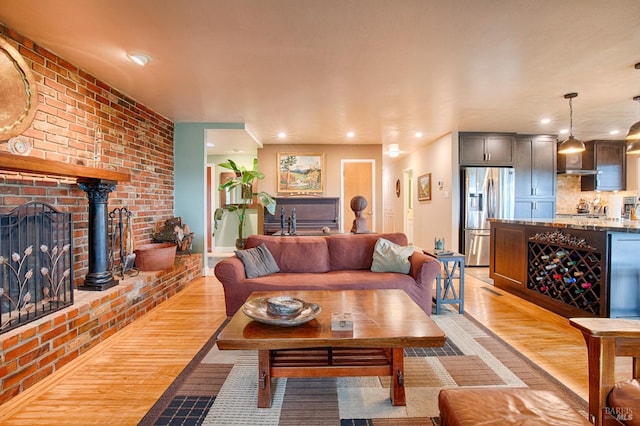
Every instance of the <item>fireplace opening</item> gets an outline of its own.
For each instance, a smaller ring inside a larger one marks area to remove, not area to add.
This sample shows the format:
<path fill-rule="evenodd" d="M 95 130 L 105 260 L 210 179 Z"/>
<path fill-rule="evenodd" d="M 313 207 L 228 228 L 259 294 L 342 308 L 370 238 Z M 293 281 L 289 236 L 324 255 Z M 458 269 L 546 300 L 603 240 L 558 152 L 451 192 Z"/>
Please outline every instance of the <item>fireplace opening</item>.
<path fill-rule="evenodd" d="M 73 252 L 73 222 L 71 213 L 62 213 L 48 204 L 37 202 L 29 202 L 0 217 L 0 334 L 64 308 L 73 304 L 74 271 L 72 266 Z"/>

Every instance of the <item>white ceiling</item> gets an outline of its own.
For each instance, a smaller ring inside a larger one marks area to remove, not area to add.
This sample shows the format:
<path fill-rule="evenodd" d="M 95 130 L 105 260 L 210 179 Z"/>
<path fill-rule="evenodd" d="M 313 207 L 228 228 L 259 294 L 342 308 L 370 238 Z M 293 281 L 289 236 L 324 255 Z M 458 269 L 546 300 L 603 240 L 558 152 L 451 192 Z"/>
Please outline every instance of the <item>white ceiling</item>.
<path fill-rule="evenodd" d="M 263 144 L 257 139 L 249 127 L 245 125 L 240 126 L 236 126 L 232 129 L 206 129 L 204 138 L 207 146 L 207 153 L 210 155 L 256 154 L 258 148 L 262 148 Z"/>
<path fill-rule="evenodd" d="M 121 0 L 0 0 L 0 21 L 175 122 L 198 122 L 247 123 L 260 143 L 345 143 L 348 130 L 357 134 L 349 143 L 399 143 L 403 150 L 453 131 L 504 131 L 524 133 L 555 133 L 569 125 L 569 107 L 564 93 L 579 92 L 574 102 L 574 135 L 580 139 L 623 139 L 629 126 L 640 118 L 640 104 L 631 100 L 640 93 L 640 71 L 633 68 L 640 60 L 640 0 Z M 127 52 L 146 52 L 152 60 L 142 68 L 127 60 Z M 423 131 L 423 140 L 415 141 L 414 131 Z M 546 127 L 538 122 L 546 116 L 552 120 Z M 281 130 L 289 134 L 284 141 L 276 136 Z M 616 137 L 608 133 L 616 128 L 622 133 Z"/>

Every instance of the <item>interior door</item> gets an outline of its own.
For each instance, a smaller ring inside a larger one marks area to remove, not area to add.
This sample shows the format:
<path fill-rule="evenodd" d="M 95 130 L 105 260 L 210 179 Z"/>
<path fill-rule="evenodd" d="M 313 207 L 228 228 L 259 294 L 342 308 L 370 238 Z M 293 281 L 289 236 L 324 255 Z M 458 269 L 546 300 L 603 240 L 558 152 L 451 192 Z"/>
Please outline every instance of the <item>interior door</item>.
<path fill-rule="evenodd" d="M 350 207 L 350 202 L 353 197 L 359 195 L 364 196 L 367 201 L 367 207 L 363 213 L 366 219 L 368 228 L 371 232 L 375 232 L 375 222 L 374 218 L 375 206 L 375 201 L 373 197 L 374 191 L 374 180 L 375 160 L 343 160 L 342 165 L 342 194 L 342 206 L 343 232 L 350 232 L 355 216 Z"/>

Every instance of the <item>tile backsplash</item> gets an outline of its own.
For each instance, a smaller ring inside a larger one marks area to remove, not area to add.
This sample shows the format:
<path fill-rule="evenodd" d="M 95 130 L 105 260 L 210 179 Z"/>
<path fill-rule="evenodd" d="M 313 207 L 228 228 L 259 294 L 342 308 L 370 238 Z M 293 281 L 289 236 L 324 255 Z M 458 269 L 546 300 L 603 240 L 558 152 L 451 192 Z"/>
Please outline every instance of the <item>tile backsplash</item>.
<path fill-rule="evenodd" d="M 609 197 L 615 192 L 581 191 L 581 177 L 576 175 L 557 175 L 557 182 L 556 207 L 556 213 L 561 214 L 573 214 L 577 213 L 577 206 L 582 198 L 592 205 L 594 200 L 600 199 L 600 205 L 607 206 Z M 638 195 L 637 191 L 619 191 L 615 193 L 624 196 L 633 196 Z"/>

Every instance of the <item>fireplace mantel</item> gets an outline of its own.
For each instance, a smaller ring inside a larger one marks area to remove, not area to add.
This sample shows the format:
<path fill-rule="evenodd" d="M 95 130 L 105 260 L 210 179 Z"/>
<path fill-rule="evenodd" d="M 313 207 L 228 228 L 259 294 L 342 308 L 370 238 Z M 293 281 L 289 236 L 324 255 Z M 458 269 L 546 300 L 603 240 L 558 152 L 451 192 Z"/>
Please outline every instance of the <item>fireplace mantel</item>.
<path fill-rule="evenodd" d="M 0 171 L 8 171 L 51 176 L 57 176 L 75 178 L 83 178 L 105 180 L 119 182 L 129 182 L 131 178 L 130 174 L 108 170 L 100 169 L 42 159 L 33 157 L 14 155 L 0 152 Z"/>

